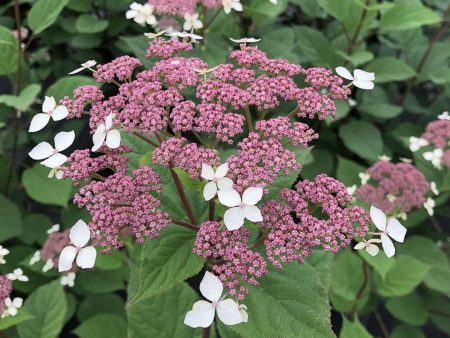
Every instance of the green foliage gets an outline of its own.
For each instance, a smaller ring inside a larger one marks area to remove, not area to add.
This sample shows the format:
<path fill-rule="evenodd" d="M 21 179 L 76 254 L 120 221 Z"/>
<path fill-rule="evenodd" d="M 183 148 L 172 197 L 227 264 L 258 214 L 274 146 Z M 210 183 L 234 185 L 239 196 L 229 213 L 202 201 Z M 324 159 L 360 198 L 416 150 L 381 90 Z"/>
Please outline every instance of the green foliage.
<path fill-rule="evenodd" d="M 35 100 L 40 90 L 40 86 L 36 84 L 32 84 L 23 89 L 19 96 L 9 95 L 0 95 L 0 103 L 4 103 L 6 105 L 14 108 L 20 111 L 26 111 Z"/>
<path fill-rule="evenodd" d="M 28 20 L 29 27 L 33 30 L 34 34 L 39 34 L 53 24 L 56 20 L 63 9 L 67 4 L 70 0 L 38 0 L 33 6 L 29 13 Z"/>
<path fill-rule="evenodd" d="M 380 131 L 373 125 L 364 121 L 353 120 L 339 128 L 339 135 L 343 141 L 346 147 L 356 154 L 365 159 L 372 161 L 376 160 L 379 155 L 381 155 L 383 147 L 383 142 Z"/>
<path fill-rule="evenodd" d="M 17 70 L 18 48 L 18 42 L 9 29 L 5 28 L 7 27 L 0 26 L 0 75 L 10 74 L 15 72 Z"/>
<path fill-rule="evenodd" d="M 95 337 L 102 338 L 121 338 L 126 336 L 127 328 L 127 323 L 123 318 L 116 315 L 110 314 L 100 314 L 86 320 L 73 331 L 78 337 L 83 338 Z"/>
<path fill-rule="evenodd" d="M 344 316 L 343 317 L 343 325 L 341 331 L 339 335 L 339 338 L 371 338 L 373 337 L 364 327 L 357 318 L 352 322 L 349 320 Z"/>
<path fill-rule="evenodd" d="M 22 223 L 22 217 L 16 205 L 8 199 L 1 195 L 0 196 L 0 241 L 5 241 L 21 234 L 23 226 Z"/>

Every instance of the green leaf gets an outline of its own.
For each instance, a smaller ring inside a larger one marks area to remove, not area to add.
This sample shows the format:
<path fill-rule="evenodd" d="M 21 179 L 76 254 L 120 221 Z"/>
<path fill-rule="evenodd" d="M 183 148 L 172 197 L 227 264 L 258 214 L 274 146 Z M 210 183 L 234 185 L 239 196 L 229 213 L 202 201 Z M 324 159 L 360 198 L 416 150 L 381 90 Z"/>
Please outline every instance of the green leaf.
<path fill-rule="evenodd" d="M 81 323 L 92 317 L 102 314 L 113 314 L 117 315 L 121 317 L 125 317 L 125 304 L 121 297 L 114 294 L 89 294 L 81 303 L 78 308 L 77 313 L 77 317 Z"/>
<path fill-rule="evenodd" d="M 331 329 L 330 320 L 330 310 L 327 295 L 318 272 L 308 263 L 302 264 L 287 264 L 282 271 L 269 267 L 270 272 L 261 278 L 259 287 L 249 286 L 249 294 L 244 301 L 248 308 L 249 322 L 229 327 L 244 337 L 306 337 L 335 337 Z"/>
<path fill-rule="evenodd" d="M 282 28 L 280 29 L 274 30 L 265 35 L 261 42 L 259 44 L 258 48 L 266 52 L 269 57 L 284 58 L 288 59 L 291 62 L 295 62 L 298 60 L 298 56 L 294 53 L 292 53 L 292 50 L 295 46 L 295 39 L 293 30 L 289 28 Z"/>
<path fill-rule="evenodd" d="M 31 294 L 26 300 L 23 308 L 35 317 L 34 318 L 21 323 L 18 326 L 18 331 L 21 338 L 53 338 L 58 336 L 62 329 L 64 323 L 65 315 L 67 308 L 66 298 L 64 294 L 63 287 L 60 285 L 59 280 L 57 280 L 40 287 Z"/>
<path fill-rule="evenodd" d="M 29 244 L 37 243 L 41 245 L 47 240 L 48 236 L 47 231 L 53 224 L 52 220 L 47 216 L 43 214 L 27 213 L 24 218 L 23 225 L 24 229 L 23 233 L 20 238 L 24 243 Z"/>
<path fill-rule="evenodd" d="M 358 120 L 353 120 L 339 128 L 339 135 L 343 141 L 346 147 L 364 159 L 375 161 L 381 155 L 383 148 L 383 143 L 380 131 L 373 125 L 364 121 Z"/>
<path fill-rule="evenodd" d="M 17 69 L 18 49 L 18 41 L 11 32 L 12 31 L 6 28 L 7 27 L 0 26 L 0 75 L 5 75 L 14 73 Z"/>
<path fill-rule="evenodd" d="M 109 293 L 114 291 L 119 290 L 124 288 L 125 270 L 120 269 L 112 270 L 102 270 L 98 269 L 93 271 L 81 271 L 77 273 L 77 286 L 80 286 L 82 289 L 91 293 Z"/>
<path fill-rule="evenodd" d="M 339 156 L 338 159 L 336 173 L 336 178 L 347 186 L 349 187 L 353 185 L 360 185 L 361 182 L 358 174 L 366 171 L 366 168 L 353 161 L 347 159 Z"/>
<path fill-rule="evenodd" d="M 87 76 L 73 75 L 75 76 L 66 76 L 59 79 L 48 88 L 46 92 L 46 96 L 54 96 L 57 101 L 61 99 L 66 96 L 73 97 L 73 91 L 77 88 L 81 86 L 88 85 L 98 85 L 95 79 Z M 88 70 L 85 72 L 89 72 Z"/>
<path fill-rule="evenodd" d="M 36 97 L 40 91 L 40 85 L 35 84 L 31 84 L 24 88 L 21 92 L 19 96 L 13 95 L 0 95 L 0 103 L 4 103 L 6 105 L 14 108 L 20 111 L 25 111 L 29 108 L 36 98 Z"/>
<path fill-rule="evenodd" d="M 49 169 L 37 163 L 32 168 L 25 170 L 22 176 L 22 182 L 29 197 L 38 202 L 43 204 L 56 205 L 66 207 L 71 196 L 72 190 L 72 184 L 70 180 L 66 179 L 57 180 L 48 178 Z"/>
<path fill-rule="evenodd" d="M 148 38 L 141 34 L 142 35 L 134 36 L 128 36 L 120 37 L 120 40 L 124 41 L 128 47 L 133 53 L 136 57 L 140 59 L 143 64 L 147 69 L 152 67 L 153 63 L 153 61 L 148 59 L 145 57 L 146 51 L 147 47 L 148 49 L 149 40 Z"/>
<path fill-rule="evenodd" d="M 427 322 L 428 318 L 428 313 L 425 309 L 424 305 L 419 298 L 414 292 L 410 294 L 402 297 L 398 297 L 389 299 L 386 303 L 386 307 L 391 314 L 396 318 L 401 321 L 414 326 L 419 326 L 423 325 Z"/>
<path fill-rule="evenodd" d="M 370 115 L 377 118 L 386 119 L 390 119 L 396 117 L 402 113 L 402 107 L 394 105 L 387 103 L 371 103 L 369 104 L 363 104 L 358 107 L 358 110 L 362 112 Z"/>
<path fill-rule="evenodd" d="M 65 6 L 68 4 L 69 0 L 38 0 L 32 7 L 28 14 L 28 24 L 34 34 L 38 34 L 53 24 L 56 20 Z"/>
<path fill-rule="evenodd" d="M 128 306 L 135 304 L 173 287 L 179 282 L 196 274 L 200 271 L 203 265 L 203 259 L 195 255 L 192 251 L 194 243 L 195 233 L 191 230 L 175 226 L 170 226 L 160 233 L 160 238 L 146 242 L 143 247 L 135 267 L 132 268 L 128 290 L 129 295 Z"/>
<path fill-rule="evenodd" d="M 105 254 L 101 253 L 101 248 L 97 247 L 97 253 L 95 265 L 98 268 L 104 270 L 114 270 L 119 268 L 122 266 L 124 257 L 122 252 L 120 251 L 112 251 L 111 253 Z"/>
<path fill-rule="evenodd" d="M 80 33 L 93 34 L 98 33 L 103 31 L 108 27 L 109 23 L 107 20 L 102 20 L 90 14 L 84 14 L 80 16 L 79 16 L 75 23 L 75 27 L 78 32 Z"/>
<path fill-rule="evenodd" d="M 367 65 L 366 70 L 375 73 L 375 83 L 382 83 L 396 81 L 402 81 L 410 78 L 416 75 L 415 71 L 408 65 L 403 61 L 397 58 L 391 57 L 379 57 Z"/>
<path fill-rule="evenodd" d="M 78 337 L 83 338 L 89 338 L 93 337 L 98 338 L 121 338 L 126 337 L 127 327 L 127 323 L 123 318 L 113 314 L 100 314 L 86 320 L 73 331 Z"/>
<path fill-rule="evenodd" d="M 399 324 L 401 325 L 396 326 L 391 335 L 389 336 L 392 338 L 426 338 L 422 331 L 420 329 L 403 324 Z"/>
<path fill-rule="evenodd" d="M 427 265 L 414 258 L 407 256 L 397 255 L 395 264 L 387 273 L 384 281 L 376 278 L 375 280 L 378 287 L 378 293 L 383 296 L 388 297 L 396 297 L 403 296 L 409 293 L 423 281 L 429 269 L 429 265 Z"/>
<path fill-rule="evenodd" d="M 313 157 L 313 161 L 302 167 L 301 172 L 302 177 L 309 179 L 314 179 L 318 175 L 322 173 L 329 174 L 333 171 L 334 167 L 334 160 L 333 156 L 330 151 L 322 148 L 315 148 L 310 152 Z"/>
<path fill-rule="evenodd" d="M 339 335 L 339 338 L 371 338 L 373 337 L 364 327 L 360 322 L 358 318 L 357 318 L 352 322 L 349 320 L 344 316 L 342 316 L 343 320 L 343 325 Z"/>
<path fill-rule="evenodd" d="M 394 267 L 396 261 L 395 257 L 388 258 L 385 254 L 379 254 L 375 256 L 372 256 L 368 254 L 365 250 L 360 250 L 362 251 L 359 251 L 360 256 L 371 266 L 374 268 L 377 273 L 381 276 L 381 277 L 383 281 L 386 277 L 387 273 Z"/>
<path fill-rule="evenodd" d="M 440 17 L 428 8 L 419 4 L 414 4 L 400 3 L 386 11 L 382 16 L 380 22 L 380 27 L 382 31 L 408 30 L 426 25 L 436 24 L 440 22 Z"/>
<path fill-rule="evenodd" d="M 23 309 L 19 309 L 17 314 L 15 316 L 11 317 L 1 318 L 0 321 L 0 331 L 2 331 L 8 328 L 18 324 L 27 320 L 29 320 L 33 318 L 33 316 L 25 310 Z"/>
<path fill-rule="evenodd" d="M 0 242 L 5 241 L 21 234 L 23 230 L 22 219 L 20 211 L 14 203 L 0 194 Z"/>
<path fill-rule="evenodd" d="M 341 51 L 336 51 L 337 54 L 341 56 L 346 60 L 352 63 L 355 67 L 373 60 L 374 58 L 374 54 L 370 52 L 366 51 L 355 51 L 353 54 L 349 55 Z"/>
<path fill-rule="evenodd" d="M 201 337 L 202 329 L 194 330 L 183 323 L 184 316 L 192 307 L 193 303 L 200 299 L 199 297 L 192 289 L 182 282 L 171 289 L 140 302 L 127 306 L 128 322 L 128 337 L 147 337 L 170 338 L 174 337 L 187 338 Z"/>

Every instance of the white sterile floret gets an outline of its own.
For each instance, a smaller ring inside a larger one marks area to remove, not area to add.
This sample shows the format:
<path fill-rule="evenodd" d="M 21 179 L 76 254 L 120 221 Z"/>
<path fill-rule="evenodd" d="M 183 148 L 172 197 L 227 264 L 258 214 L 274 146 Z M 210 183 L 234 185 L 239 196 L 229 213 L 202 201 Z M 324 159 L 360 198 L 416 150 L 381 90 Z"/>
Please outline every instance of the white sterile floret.
<path fill-rule="evenodd" d="M 199 14 L 197 13 L 189 14 L 191 13 L 188 13 L 184 14 L 184 20 L 183 28 L 185 31 L 200 29 L 203 27 L 203 24 L 201 20 L 199 20 Z"/>
<path fill-rule="evenodd" d="M 430 189 L 434 195 L 437 195 L 435 196 L 439 195 L 439 189 L 438 191 L 437 186 L 435 182 L 433 181 L 431 182 L 430 183 Z"/>
<path fill-rule="evenodd" d="M 29 278 L 25 275 L 24 274 L 22 269 L 21 268 L 17 268 L 11 273 L 7 274 L 7 278 L 12 281 L 16 281 L 15 280 L 23 282 L 28 282 L 29 280 Z"/>
<path fill-rule="evenodd" d="M 219 319 L 226 325 L 235 325 L 244 321 L 238 304 L 232 299 L 221 299 L 223 290 L 223 285 L 219 278 L 207 271 L 204 276 L 200 284 L 200 292 L 209 301 L 201 300 L 193 304 L 192 310 L 188 311 L 185 316 L 184 323 L 192 328 L 196 328 L 200 327 L 205 328 L 210 326 L 213 322 L 216 311 Z"/>
<path fill-rule="evenodd" d="M 202 163 L 202 168 L 201 177 L 209 181 L 204 188 L 203 195 L 206 201 L 208 201 L 215 197 L 218 190 L 222 190 L 231 189 L 233 185 L 233 181 L 229 178 L 225 177 L 228 171 L 228 163 L 221 164 L 215 171 L 210 165 Z"/>
<path fill-rule="evenodd" d="M 450 120 L 450 116 L 448 111 L 443 112 L 442 114 L 438 115 L 438 119 L 443 120 Z"/>
<path fill-rule="evenodd" d="M 35 252 L 31 258 L 30 257 L 29 265 L 31 266 L 35 264 L 39 261 L 40 261 L 41 257 L 39 249 L 38 251 L 35 251 Z"/>
<path fill-rule="evenodd" d="M 28 132 L 36 132 L 41 130 L 49 123 L 50 117 L 54 121 L 59 121 L 67 117 L 69 113 L 67 107 L 63 105 L 56 106 L 56 102 L 54 97 L 45 96 L 45 98 L 42 107 L 42 113 L 35 114 L 32 119 L 29 128 Z"/>
<path fill-rule="evenodd" d="M 272 4 L 277 5 L 277 1 L 279 0 L 269 0 Z"/>
<path fill-rule="evenodd" d="M 403 243 L 407 230 L 397 219 L 393 218 L 388 220 L 384 212 L 377 208 L 371 205 L 370 214 L 371 218 L 376 227 L 381 231 L 381 241 L 383 249 L 387 257 L 392 257 L 395 253 L 395 248 L 391 238 L 398 242 Z"/>
<path fill-rule="evenodd" d="M 67 161 L 67 156 L 60 153 L 62 151 L 70 147 L 74 141 L 75 137 L 74 130 L 69 132 L 61 132 L 57 134 L 54 138 L 55 147 L 53 147 L 47 142 L 42 142 L 35 146 L 29 153 L 30 157 L 35 160 L 45 160 L 40 163 L 45 166 L 52 169 L 60 166 Z"/>
<path fill-rule="evenodd" d="M 243 192 L 242 199 L 238 192 L 235 189 L 219 190 L 218 195 L 220 203 L 230 208 L 224 213 L 224 223 L 228 230 L 235 230 L 240 228 L 244 224 L 244 220 L 247 219 L 252 222 L 259 222 L 263 220 L 263 218 L 259 209 L 256 205 L 262 198 L 263 188 L 259 187 L 250 187 Z"/>
<path fill-rule="evenodd" d="M 60 282 L 61 285 L 63 286 L 74 287 L 75 283 L 76 275 L 74 272 L 70 272 L 65 275 L 61 277 Z"/>
<path fill-rule="evenodd" d="M 7 297 L 4 302 L 5 308 L 2 314 L 1 313 L 1 318 L 12 317 L 17 315 L 19 309 L 22 307 L 23 303 L 23 299 L 19 297 L 14 298 L 13 300 L 9 297 Z"/>
<path fill-rule="evenodd" d="M 434 199 L 428 197 L 426 201 L 423 205 L 429 215 L 432 216 L 434 215 L 434 208 L 436 204 Z"/>
<path fill-rule="evenodd" d="M 392 158 L 384 154 L 382 155 L 381 155 L 377 158 L 381 161 L 390 161 L 391 159 Z"/>
<path fill-rule="evenodd" d="M 243 7 L 239 0 L 222 0 L 222 3 L 224 10 L 225 13 L 228 14 L 232 11 L 231 10 L 239 11 L 243 11 Z"/>
<path fill-rule="evenodd" d="M 144 32 L 144 36 L 145 36 L 150 39 L 156 39 L 160 36 L 161 36 L 166 33 L 166 30 L 162 30 L 156 33 L 151 32 L 145 33 Z"/>
<path fill-rule="evenodd" d="M 417 151 L 421 148 L 428 145 L 429 144 L 427 140 L 422 138 L 414 137 L 416 136 L 411 136 L 409 139 L 409 147 L 412 152 L 416 152 Z"/>
<path fill-rule="evenodd" d="M 81 67 L 76 69 L 69 73 L 67 74 L 71 75 L 76 74 L 86 69 L 89 69 L 93 71 L 95 71 L 91 68 L 93 67 L 98 63 L 94 60 L 89 60 L 81 64 Z"/>
<path fill-rule="evenodd" d="M 113 119 L 115 118 L 115 114 L 111 113 L 105 118 L 104 123 L 100 123 L 93 135 L 93 144 L 92 151 L 96 151 L 105 143 L 107 147 L 111 149 L 115 149 L 120 146 L 121 138 L 120 132 L 118 130 L 112 129 L 113 125 Z"/>
<path fill-rule="evenodd" d="M 64 168 L 62 167 L 56 167 L 51 169 L 48 175 L 48 179 L 49 177 L 50 179 L 54 177 L 58 180 L 62 179 L 64 175 Z"/>
<path fill-rule="evenodd" d="M 4 258 L 6 256 L 10 253 L 8 249 L 4 248 L 1 244 L 0 246 L 0 264 L 5 264 L 6 262 Z"/>
<path fill-rule="evenodd" d="M 51 225 L 53 226 L 47 230 L 47 234 L 50 234 L 56 232 L 60 230 L 60 224 L 53 224 L 55 225 Z"/>
<path fill-rule="evenodd" d="M 58 267 L 59 272 L 67 271 L 71 269 L 76 258 L 76 264 L 81 268 L 86 269 L 94 267 L 96 256 L 96 249 L 92 246 L 86 246 L 92 236 L 89 228 L 83 220 L 79 220 L 70 230 L 69 237 L 72 245 L 67 246 L 62 250 L 59 258 Z"/>
<path fill-rule="evenodd" d="M 337 67 L 335 70 L 338 75 L 348 80 L 352 81 L 352 84 L 361 89 L 371 90 L 375 87 L 373 82 L 375 79 L 375 74 L 373 73 L 364 71 L 359 69 L 355 69 L 352 76 L 349 70 L 344 67 Z"/>
<path fill-rule="evenodd" d="M 235 43 L 241 44 L 242 43 L 246 44 L 249 43 L 256 43 L 261 41 L 261 39 L 260 39 L 249 37 L 245 38 L 237 39 L 230 38 L 231 41 Z"/>
<path fill-rule="evenodd" d="M 45 263 L 42 269 L 42 272 L 46 273 L 47 272 L 53 268 L 54 267 L 54 263 L 52 259 L 48 259 Z"/>
<path fill-rule="evenodd" d="M 367 183 L 370 179 L 370 174 L 366 172 L 359 173 L 358 175 L 361 181 L 362 186 L 363 185 Z"/>
<path fill-rule="evenodd" d="M 141 26 L 145 26 L 145 24 L 152 25 L 156 25 L 157 21 L 155 16 L 153 15 L 154 9 L 153 5 L 148 4 L 144 4 L 144 5 L 134 2 L 130 5 L 130 9 L 126 13 L 126 19 L 132 19 Z"/>
<path fill-rule="evenodd" d="M 167 36 L 181 38 L 190 38 L 191 42 L 195 43 L 197 39 L 198 40 L 202 40 L 203 38 L 203 37 L 192 33 L 184 32 L 180 32 L 174 31 L 176 32 L 173 32 L 166 34 Z"/>
<path fill-rule="evenodd" d="M 431 163 L 435 168 L 440 169 L 441 169 L 441 166 L 443 154 L 443 150 L 439 148 L 435 148 L 434 150 L 425 152 L 423 154 L 424 159 L 427 161 L 431 162 Z"/>
<path fill-rule="evenodd" d="M 355 250 L 360 250 L 365 249 L 368 254 L 372 256 L 376 256 L 378 254 L 379 250 L 378 246 L 373 243 L 381 243 L 381 240 L 379 239 L 370 239 L 367 241 L 365 241 L 357 243 L 354 247 Z"/>

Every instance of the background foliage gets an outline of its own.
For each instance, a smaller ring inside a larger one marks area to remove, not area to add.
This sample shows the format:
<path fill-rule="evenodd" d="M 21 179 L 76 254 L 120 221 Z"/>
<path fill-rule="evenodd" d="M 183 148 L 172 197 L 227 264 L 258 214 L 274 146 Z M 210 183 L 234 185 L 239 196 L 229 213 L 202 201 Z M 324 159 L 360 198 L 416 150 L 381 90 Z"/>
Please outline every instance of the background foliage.
<path fill-rule="evenodd" d="M 92 78 L 82 75 L 68 77 L 67 73 L 86 60 L 94 59 L 101 63 L 125 53 L 137 55 L 149 67 L 152 62 L 143 58 L 147 40 L 142 33 L 147 30 L 124 18 L 130 0 L 21 0 L 17 12 L 10 0 L 0 5 L 0 238 L 0 242 L 11 251 L 6 264 L 0 266 L 1 275 L 20 265 L 30 278 L 30 282 L 14 284 L 16 293 L 27 299 L 17 317 L 0 320 L 0 329 L 6 337 L 55 337 L 59 335 L 85 337 L 186 337 L 200 336 L 201 332 L 186 327 L 182 322 L 185 313 L 198 296 L 184 280 L 195 286 L 203 262 L 192 254 L 193 233 L 167 228 L 158 239 L 141 246 L 128 243 L 125 251 L 98 257 L 95 271 L 79 271 L 74 288 L 64 290 L 54 269 L 42 274 L 42 265 L 28 266 L 29 257 L 46 241 L 46 231 L 55 222 L 67 228 L 85 214 L 70 203 L 75 188 L 67 181 L 48 180 L 46 169 L 30 160 L 26 154 L 36 142 L 51 138 L 51 133 L 27 134 L 30 117 L 40 110 L 41 98 L 49 94 L 58 100 L 80 85 L 93 83 Z M 303 65 L 358 68 L 377 73 L 374 91 L 355 91 L 354 102 L 338 103 L 337 118 L 312 126 L 321 134 L 300 175 L 308 179 L 322 172 L 333 175 L 349 186 L 360 183 L 358 175 L 384 154 L 396 160 L 411 157 L 407 140 L 410 135 L 419 136 L 427 123 L 448 108 L 450 93 L 450 50 L 448 24 L 449 5 L 447 0 L 280 0 L 276 8 L 266 0 L 244 1 L 244 12 L 226 16 L 221 12 L 206 33 L 207 39 L 195 52 L 213 66 L 224 61 L 232 46 L 227 37 L 254 36 L 264 39 L 258 46 L 272 57 L 282 57 Z M 405 223 L 410 231 L 396 258 L 387 259 L 383 253 L 375 257 L 348 249 L 335 256 L 315 253 L 304 265 L 291 264 L 281 271 L 273 271 L 261 281 L 262 287 L 251 290 L 248 305 L 251 322 L 234 327 L 217 326 L 210 336 L 233 337 L 330 337 L 355 338 L 379 336 L 398 338 L 443 337 L 450 334 L 448 235 L 450 178 L 448 171 L 436 171 L 418 156 L 415 164 L 430 181 L 436 181 L 442 194 L 437 201 L 436 215 L 430 218 L 424 210 L 413 212 Z M 90 138 L 81 121 L 62 121 L 64 129 L 73 129 L 79 134 L 78 145 L 89 146 Z M 30 30 L 20 54 L 17 39 L 12 33 L 19 21 Z M 132 163 L 146 163 L 146 150 L 134 154 Z M 169 191 L 162 198 L 172 205 L 177 204 L 177 197 Z"/>

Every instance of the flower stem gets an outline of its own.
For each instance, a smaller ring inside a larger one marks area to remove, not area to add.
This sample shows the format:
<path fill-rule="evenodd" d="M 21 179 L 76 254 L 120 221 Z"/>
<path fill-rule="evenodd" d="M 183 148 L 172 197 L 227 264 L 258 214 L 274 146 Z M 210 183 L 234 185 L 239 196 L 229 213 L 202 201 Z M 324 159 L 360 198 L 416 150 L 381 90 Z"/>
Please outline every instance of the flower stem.
<path fill-rule="evenodd" d="M 210 332 L 210 327 L 205 328 L 203 329 L 202 338 L 209 338 Z"/>
<path fill-rule="evenodd" d="M 215 210 L 215 204 L 214 199 L 210 199 L 212 200 L 209 200 L 209 212 L 208 217 L 209 221 L 213 221 L 214 220 Z"/>
<path fill-rule="evenodd" d="M 358 24 L 357 24 L 356 28 L 349 45 L 347 52 L 348 55 L 351 55 L 352 51 L 356 47 L 358 38 L 365 18 L 367 13 L 367 7 L 370 3 L 370 0 L 365 0 L 365 5 L 361 13 Z"/>
<path fill-rule="evenodd" d="M 191 208 L 188 200 L 183 189 L 182 183 L 181 182 L 178 176 L 174 170 L 173 169 L 173 165 L 171 164 L 169 168 L 172 177 L 179 195 L 181 201 L 186 212 L 187 216 L 189 220 L 192 224 L 197 225 L 194 215 Z"/>
<path fill-rule="evenodd" d="M 246 118 L 249 130 L 249 132 L 253 132 L 254 129 L 253 128 L 252 120 L 251 116 L 251 112 L 250 111 L 249 106 L 246 106 L 245 108 Z"/>
<path fill-rule="evenodd" d="M 172 220 L 172 223 L 188 228 L 195 231 L 198 231 L 199 229 L 198 227 L 190 223 L 185 222 L 176 220 Z"/>
<path fill-rule="evenodd" d="M 350 319 L 354 321 L 355 317 L 357 311 L 357 307 L 363 295 L 369 279 L 368 268 L 367 264 L 364 260 L 362 263 L 362 267 L 364 276 L 363 282 L 357 294 L 351 310 Z"/>
<path fill-rule="evenodd" d="M 253 249 L 258 247 L 263 244 L 265 240 L 270 233 L 270 231 L 266 231 L 261 234 L 261 235 L 257 240 L 257 241 L 252 244 L 250 248 L 252 248 Z"/>
<path fill-rule="evenodd" d="M 154 142 L 150 140 L 150 139 L 143 135 L 138 132 L 134 131 L 132 134 L 136 136 L 146 142 L 155 147 L 158 147 L 158 145 Z"/>

